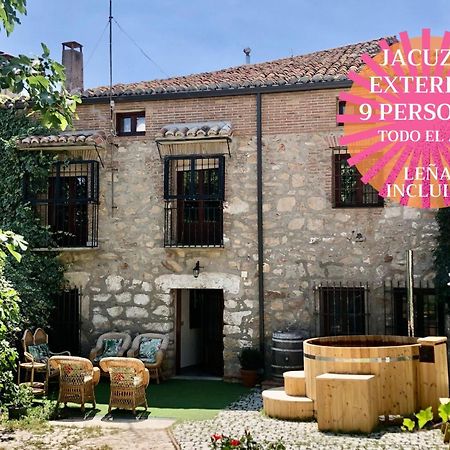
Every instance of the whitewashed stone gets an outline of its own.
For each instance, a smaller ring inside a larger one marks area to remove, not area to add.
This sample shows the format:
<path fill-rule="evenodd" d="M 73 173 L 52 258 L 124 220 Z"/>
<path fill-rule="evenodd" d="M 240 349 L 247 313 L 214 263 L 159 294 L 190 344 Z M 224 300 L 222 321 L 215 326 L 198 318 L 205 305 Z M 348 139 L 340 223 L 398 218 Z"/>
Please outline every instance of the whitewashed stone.
<path fill-rule="evenodd" d="M 249 204 L 246 202 L 240 199 L 240 198 L 235 197 L 230 200 L 230 201 L 227 208 L 228 215 L 229 214 L 235 215 L 244 213 L 248 211 L 249 209 Z"/>
<path fill-rule="evenodd" d="M 297 230 L 302 229 L 305 223 L 305 219 L 303 218 L 295 218 L 289 222 L 288 227 L 289 230 Z"/>
<path fill-rule="evenodd" d="M 283 197 L 285 198 L 280 198 L 277 203 L 277 211 L 282 212 L 287 212 L 292 211 L 296 203 L 296 201 L 295 197 Z"/>
<path fill-rule="evenodd" d="M 325 208 L 326 204 L 325 198 L 321 197 L 310 197 L 307 199 L 307 203 L 308 207 L 316 211 L 322 210 Z"/>
<path fill-rule="evenodd" d="M 132 295 L 130 292 L 123 292 L 125 293 L 117 294 L 116 293 L 115 298 L 118 303 L 127 303 L 131 301 Z"/>
<path fill-rule="evenodd" d="M 224 325 L 223 331 L 225 335 L 239 334 L 241 333 L 241 329 L 239 326 L 229 325 Z"/>
<path fill-rule="evenodd" d="M 88 320 L 89 320 L 90 308 L 90 296 L 88 295 L 84 295 L 82 296 L 81 307 L 81 315 L 83 319 Z"/>
<path fill-rule="evenodd" d="M 228 309 L 232 309 L 236 308 L 237 304 L 238 303 L 234 300 L 230 299 L 226 299 L 224 303 L 225 307 Z"/>
<path fill-rule="evenodd" d="M 109 322 L 108 318 L 98 313 L 94 313 L 92 318 L 92 322 L 93 326 L 97 329 L 104 329 L 109 323 Z"/>
<path fill-rule="evenodd" d="M 406 207 L 404 208 L 403 209 L 403 215 L 404 219 L 409 220 L 415 220 L 419 219 L 421 214 L 421 210 L 416 208 Z"/>
<path fill-rule="evenodd" d="M 150 302 L 150 298 L 148 295 L 144 294 L 136 294 L 134 297 L 134 303 L 137 305 L 146 305 Z"/>
<path fill-rule="evenodd" d="M 116 306 L 108 308 L 107 309 L 108 315 L 114 318 L 119 316 L 121 315 L 123 311 L 123 307 L 121 306 Z"/>
<path fill-rule="evenodd" d="M 93 296 L 94 303 L 95 302 L 104 302 L 108 301 L 111 297 L 111 295 L 109 294 L 97 294 Z"/>
<path fill-rule="evenodd" d="M 170 309 L 166 306 L 165 305 L 161 305 L 157 307 L 153 312 L 154 315 L 169 317 L 170 313 Z"/>
<path fill-rule="evenodd" d="M 298 268 L 298 273 L 300 277 L 305 277 L 307 274 L 303 263 L 299 263 Z"/>
<path fill-rule="evenodd" d="M 178 263 L 175 260 L 169 259 L 162 261 L 162 265 L 169 270 L 173 272 L 179 273 L 183 272 L 183 267 Z"/>
<path fill-rule="evenodd" d="M 129 318 L 133 319 L 147 318 L 149 314 L 147 310 L 145 308 L 137 307 L 127 307 L 126 310 L 126 317 Z"/>
<path fill-rule="evenodd" d="M 163 303 L 169 306 L 170 305 L 172 304 L 173 298 L 171 294 L 157 294 L 156 297 L 158 299 Z"/>
<path fill-rule="evenodd" d="M 113 324 L 115 329 L 122 331 L 126 331 L 130 329 L 130 328 L 133 324 L 133 322 L 129 320 L 117 319 L 116 319 L 112 321 Z"/>
<path fill-rule="evenodd" d="M 385 207 L 384 209 L 385 217 L 388 219 L 396 217 L 400 217 L 402 212 L 401 207 L 393 206 L 389 207 Z"/>
<path fill-rule="evenodd" d="M 292 175 L 292 185 L 294 188 L 303 187 L 305 182 L 305 177 L 302 175 L 297 173 Z"/>
<path fill-rule="evenodd" d="M 105 280 L 108 292 L 116 292 L 122 289 L 123 277 L 116 275 L 110 275 Z"/>
<path fill-rule="evenodd" d="M 147 292 L 151 291 L 152 289 L 151 283 L 143 281 L 145 282 L 142 282 L 142 291 Z"/>
<path fill-rule="evenodd" d="M 71 285 L 83 288 L 84 289 L 88 284 L 90 280 L 90 274 L 91 273 L 79 271 L 81 272 L 69 271 L 64 274 L 65 277 Z"/>
<path fill-rule="evenodd" d="M 245 311 L 231 312 L 225 311 L 224 316 L 224 321 L 226 324 L 240 326 L 244 317 L 251 315 L 251 311 Z"/>
<path fill-rule="evenodd" d="M 241 278 L 237 275 L 226 273 L 201 272 L 198 278 L 193 277 L 192 274 L 173 274 L 161 275 L 155 279 L 155 286 L 160 290 L 164 292 L 169 293 L 171 289 L 222 289 L 226 292 L 233 294 L 239 294 Z"/>
<path fill-rule="evenodd" d="M 145 325 L 145 329 L 149 331 L 146 332 L 148 332 L 167 333 L 173 330 L 173 324 L 170 322 L 153 322 Z"/>
<path fill-rule="evenodd" d="M 308 230 L 313 231 L 322 231 L 324 227 L 324 224 L 322 219 L 316 219 L 310 218 L 309 220 L 308 218 L 307 226 Z"/>

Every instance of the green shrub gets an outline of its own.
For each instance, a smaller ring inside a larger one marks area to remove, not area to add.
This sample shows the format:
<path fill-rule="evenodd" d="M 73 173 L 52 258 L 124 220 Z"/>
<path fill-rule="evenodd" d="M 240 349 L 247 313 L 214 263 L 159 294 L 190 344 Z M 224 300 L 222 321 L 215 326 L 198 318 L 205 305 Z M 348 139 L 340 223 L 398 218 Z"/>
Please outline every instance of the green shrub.
<path fill-rule="evenodd" d="M 264 359 L 262 353 L 258 349 L 254 348 L 247 347 L 242 349 L 238 357 L 241 365 L 241 368 L 245 370 L 257 370 L 261 369 L 264 365 Z"/>

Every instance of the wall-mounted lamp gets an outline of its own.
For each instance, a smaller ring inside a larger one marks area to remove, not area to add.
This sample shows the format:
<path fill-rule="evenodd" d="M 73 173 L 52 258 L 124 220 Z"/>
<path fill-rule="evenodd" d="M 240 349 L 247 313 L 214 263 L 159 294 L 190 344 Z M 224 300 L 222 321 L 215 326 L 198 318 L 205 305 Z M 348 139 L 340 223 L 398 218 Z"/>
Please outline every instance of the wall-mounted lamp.
<path fill-rule="evenodd" d="M 197 260 L 195 267 L 193 269 L 193 276 L 196 278 L 198 278 L 200 271 L 200 269 L 205 268 L 202 266 L 200 266 L 200 262 L 198 261 Z"/>
<path fill-rule="evenodd" d="M 366 237 L 361 233 L 359 232 L 355 234 L 354 241 L 357 242 L 364 242 L 366 241 Z"/>
<path fill-rule="evenodd" d="M 347 237 L 348 240 L 354 242 L 364 242 L 366 241 L 366 237 L 360 232 L 355 232 L 357 231 L 353 230 L 351 236 L 352 237 Z"/>

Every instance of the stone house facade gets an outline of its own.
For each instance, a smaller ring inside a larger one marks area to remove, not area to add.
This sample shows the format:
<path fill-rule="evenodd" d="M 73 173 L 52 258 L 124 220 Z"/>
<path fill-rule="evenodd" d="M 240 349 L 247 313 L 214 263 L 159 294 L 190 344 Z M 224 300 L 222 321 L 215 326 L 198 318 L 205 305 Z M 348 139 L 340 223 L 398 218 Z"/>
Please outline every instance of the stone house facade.
<path fill-rule="evenodd" d="M 424 283 L 433 281 L 432 254 L 436 229 L 435 212 L 402 207 L 380 199 L 351 179 L 349 191 L 343 191 L 342 155 L 346 151 L 336 145 L 343 128 L 336 123 L 339 92 L 350 87 L 347 72 L 361 67 L 361 52 L 377 53 L 378 44 L 374 41 L 286 59 L 168 80 L 113 86 L 114 109 L 111 121 L 108 88 L 85 90 L 72 137 L 65 142 L 68 153 L 84 130 L 92 130 L 76 146 L 79 153 L 89 144 L 92 159 L 102 159 L 98 167 L 98 233 L 95 244 L 72 246 L 61 252 L 69 281 L 81 291 L 81 341 L 86 354 L 99 334 L 112 330 L 126 330 L 133 335 L 151 331 L 169 333 L 171 341 L 165 363 L 166 374 L 181 373 L 184 367 L 204 363 L 209 370 L 230 379 L 239 376 L 238 353 L 243 346 L 264 344 L 269 368 L 272 331 L 295 327 L 310 336 L 321 334 L 401 332 L 401 316 L 394 325 L 394 317 L 402 309 L 406 250 L 414 250 L 416 278 Z M 55 143 L 26 141 L 23 147 L 50 148 Z M 116 127 L 116 136 L 110 137 L 111 123 Z M 393 297 L 391 282 L 398 289 Z"/>

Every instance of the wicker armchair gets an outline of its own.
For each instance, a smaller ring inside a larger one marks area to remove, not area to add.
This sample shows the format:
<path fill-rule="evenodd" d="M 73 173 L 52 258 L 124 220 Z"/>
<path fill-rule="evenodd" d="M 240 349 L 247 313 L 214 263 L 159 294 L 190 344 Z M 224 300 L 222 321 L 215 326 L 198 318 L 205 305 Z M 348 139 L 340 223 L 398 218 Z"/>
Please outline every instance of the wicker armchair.
<path fill-rule="evenodd" d="M 169 343 L 169 336 L 165 334 L 151 333 L 139 334 L 141 335 L 136 336 L 129 351 L 127 352 L 127 356 L 133 358 L 139 358 L 139 349 L 142 339 L 161 339 L 162 341 L 159 350 L 156 354 L 156 361 L 153 363 L 147 362 L 143 360 L 145 367 L 149 370 L 151 377 L 156 378 L 158 385 L 161 377 L 162 380 L 161 366 L 165 356 Z"/>
<path fill-rule="evenodd" d="M 116 357 L 122 357 L 125 353 L 130 347 L 132 339 L 130 335 L 126 333 L 116 332 L 111 332 L 100 335 L 97 341 L 95 347 L 91 350 L 89 358 L 94 364 L 98 364 L 102 358 L 102 354 L 104 349 L 104 341 L 108 339 L 122 339 L 122 342 L 118 351 Z"/>
<path fill-rule="evenodd" d="M 102 370 L 109 373 L 110 377 L 110 390 L 109 413 L 113 407 L 124 409 L 131 409 L 136 415 L 136 407 L 143 405 L 147 411 L 146 389 L 149 383 L 150 376 L 148 371 L 140 360 L 134 358 L 116 357 L 107 357 L 100 360 L 100 365 Z"/>
<path fill-rule="evenodd" d="M 92 402 L 94 410 L 96 406 L 95 394 L 94 389 L 100 379 L 100 369 L 96 367 L 94 368 L 92 362 L 85 358 L 69 356 L 54 356 L 49 359 L 49 365 L 54 369 L 58 371 L 60 375 L 59 391 L 57 405 L 64 403 L 66 407 L 68 402 L 78 403 L 81 404 L 81 411 L 84 412 L 86 402 Z"/>
<path fill-rule="evenodd" d="M 26 329 L 22 338 L 22 344 L 25 362 L 29 363 L 33 365 L 36 363 L 45 363 L 45 368 L 40 365 L 34 367 L 34 371 L 37 373 L 45 373 L 45 390 L 47 393 L 49 379 L 58 376 L 59 372 L 56 370 L 51 368 L 48 363 L 48 359 L 53 356 L 65 355 L 70 356 L 70 351 L 65 351 L 57 353 L 50 351 L 47 333 L 41 328 L 37 328 L 33 334 L 29 329 Z M 32 346 L 46 346 L 46 352 L 38 358 L 30 352 Z"/>

